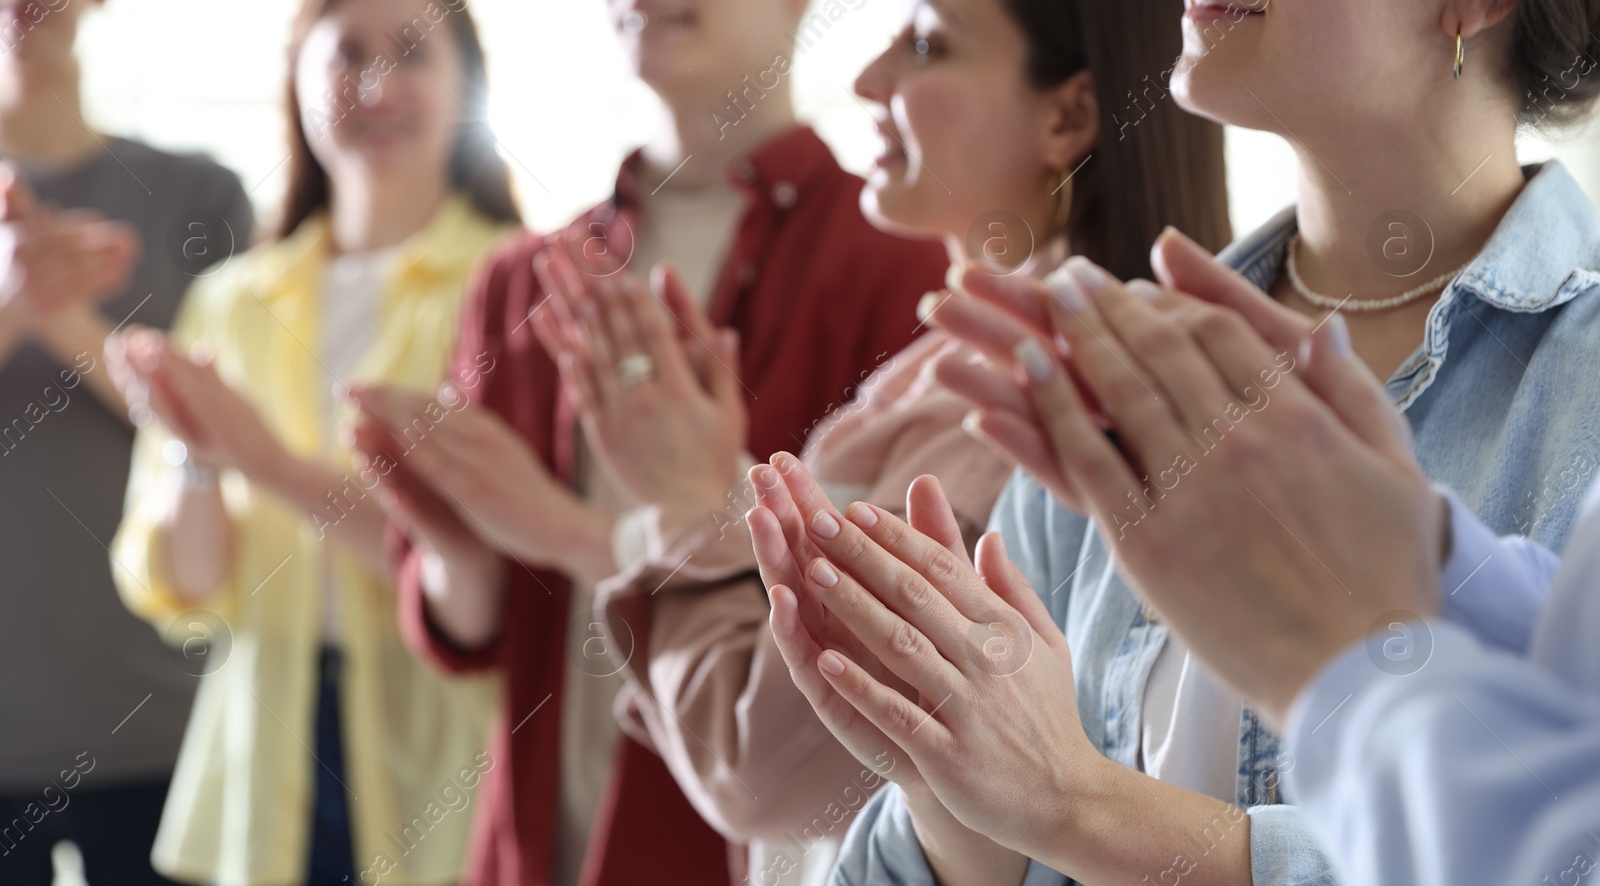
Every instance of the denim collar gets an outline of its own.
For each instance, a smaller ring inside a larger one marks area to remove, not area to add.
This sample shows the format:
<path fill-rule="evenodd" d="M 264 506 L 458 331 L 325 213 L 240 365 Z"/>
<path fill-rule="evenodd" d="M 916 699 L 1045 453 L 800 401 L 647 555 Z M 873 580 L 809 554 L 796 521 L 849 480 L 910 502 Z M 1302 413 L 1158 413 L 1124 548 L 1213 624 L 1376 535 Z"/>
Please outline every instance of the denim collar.
<path fill-rule="evenodd" d="M 1462 274 L 1442 292 L 1429 318 L 1423 345 L 1403 363 L 1388 383 L 1389 392 L 1403 410 L 1428 387 L 1447 354 L 1449 321 L 1457 306 L 1473 298 L 1499 310 L 1535 314 L 1564 304 L 1580 294 L 1600 287 L 1600 214 L 1560 161 L 1523 167 L 1527 183 L 1481 251 Z M 1282 271 L 1289 242 L 1298 229 L 1296 211 L 1291 205 L 1255 232 L 1223 251 L 1218 258 L 1263 290 L 1270 289 Z"/>

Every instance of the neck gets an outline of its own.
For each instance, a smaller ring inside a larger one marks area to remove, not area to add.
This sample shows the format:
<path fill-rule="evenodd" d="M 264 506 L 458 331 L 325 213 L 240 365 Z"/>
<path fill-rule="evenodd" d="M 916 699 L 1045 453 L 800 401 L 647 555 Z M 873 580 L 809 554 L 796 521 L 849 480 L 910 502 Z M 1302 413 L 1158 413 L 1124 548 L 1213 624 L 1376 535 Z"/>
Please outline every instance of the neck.
<path fill-rule="evenodd" d="M 408 179 L 402 182 L 379 182 L 363 177 L 352 181 L 336 184 L 332 194 L 330 212 L 333 247 L 336 253 L 360 252 L 398 245 L 424 227 L 448 197 L 449 189 L 442 177 Z"/>
<path fill-rule="evenodd" d="M 10 70 L 0 75 L 0 156 L 29 163 L 50 166 L 71 166 L 101 149 L 96 137 L 83 123 L 78 65 L 70 61 L 46 70 L 22 72 Z"/>
<path fill-rule="evenodd" d="M 771 138 L 795 126 L 796 122 L 790 90 L 786 81 L 755 100 L 740 98 L 737 108 L 744 116 L 736 116 L 729 109 L 726 95 L 697 94 L 662 97 L 665 107 L 664 119 L 656 134 L 642 149 L 648 177 L 658 183 L 666 179 L 668 188 L 691 188 L 721 184 L 731 163 L 750 153 Z M 711 111 L 716 111 L 719 123 L 713 123 Z M 759 90 L 752 88 L 748 95 L 754 97 Z"/>
<path fill-rule="evenodd" d="M 1526 183 L 1515 158 L 1513 116 L 1480 112 L 1433 124 L 1421 121 L 1390 133 L 1407 132 L 1407 138 L 1356 138 L 1341 146 L 1319 146 L 1315 154 L 1297 142 L 1300 164 L 1298 217 L 1301 240 L 1298 261 L 1302 278 L 1311 290 L 1335 298 L 1375 299 L 1395 296 L 1470 261 L 1481 249 Z M 1462 125 L 1465 118 L 1492 122 Z"/>
<path fill-rule="evenodd" d="M 1066 238 L 1063 234 L 1037 246 L 1024 261 L 1014 268 L 1005 269 L 1002 273 L 1025 276 L 1034 279 L 1043 279 L 1062 264 L 1072 254 Z M 973 258 L 966 247 L 967 235 L 946 233 L 942 239 L 952 266 L 957 268 Z M 979 268 L 993 267 L 991 262 L 979 261 Z"/>

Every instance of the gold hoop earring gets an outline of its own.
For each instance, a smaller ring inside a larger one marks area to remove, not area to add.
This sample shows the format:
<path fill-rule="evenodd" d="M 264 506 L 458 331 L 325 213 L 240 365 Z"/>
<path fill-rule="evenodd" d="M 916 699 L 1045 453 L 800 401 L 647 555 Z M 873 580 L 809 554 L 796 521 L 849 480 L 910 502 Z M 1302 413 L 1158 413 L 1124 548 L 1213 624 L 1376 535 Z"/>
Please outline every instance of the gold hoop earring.
<path fill-rule="evenodd" d="M 1065 232 L 1070 221 L 1073 195 L 1074 190 L 1071 184 L 1072 173 L 1061 172 L 1055 189 L 1052 193 L 1055 203 L 1051 231 L 1052 235 Z"/>
<path fill-rule="evenodd" d="M 1455 55 L 1453 70 L 1455 79 L 1460 79 L 1463 70 L 1465 54 L 1464 49 L 1464 42 L 1459 26 L 1456 38 Z"/>

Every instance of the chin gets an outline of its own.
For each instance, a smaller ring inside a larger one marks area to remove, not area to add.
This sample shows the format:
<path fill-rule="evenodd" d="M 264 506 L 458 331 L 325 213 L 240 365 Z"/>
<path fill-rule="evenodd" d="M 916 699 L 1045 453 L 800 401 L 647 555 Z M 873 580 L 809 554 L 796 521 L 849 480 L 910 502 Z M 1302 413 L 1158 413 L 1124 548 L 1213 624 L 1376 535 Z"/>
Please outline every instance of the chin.
<path fill-rule="evenodd" d="M 922 199 L 902 184 L 882 181 L 883 172 L 879 170 L 869 174 L 868 183 L 862 190 L 859 200 L 860 209 L 869 223 L 879 230 L 909 239 L 935 239 L 948 234 L 934 219 Z"/>

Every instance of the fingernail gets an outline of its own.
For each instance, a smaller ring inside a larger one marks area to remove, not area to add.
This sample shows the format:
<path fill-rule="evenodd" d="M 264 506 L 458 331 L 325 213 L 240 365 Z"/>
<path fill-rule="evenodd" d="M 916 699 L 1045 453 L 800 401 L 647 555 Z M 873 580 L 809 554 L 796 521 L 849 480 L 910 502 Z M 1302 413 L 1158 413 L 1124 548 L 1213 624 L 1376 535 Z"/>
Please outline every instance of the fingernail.
<path fill-rule="evenodd" d="M 1030 337 L 1025 339 L 1014 348 L 1014 356 L 1023 367 L 1029 378 L 1037 385 L 1049 381 L 1053 373 L 1052 361 L 1035 339 Z"/>
<path fill-rule="evenodd" d="M 1163 290 L 1153 282 L 1141 279 L 1137 279 L 1126 284 L 1127 290 L 1149 302 L 1157 301 L 1163 294 Z"/>
<path fill-rule="evenodd" d="M 1069 313 L 1080 313 L 1087 308 L 1087 301 L 1081 289 L 1069 274 L 1061 272 L 1054 272 L 1043 282 L 1061 308 Z"/>
<path fill-rule="evenodd" d="M 823 653 L 819 658 L 819 664 L 822 669 L 835 677 L 842 676 L 845 670 L 845 666 L 842 658 L 836 653 L 830 650 Z"/>
<path fill-rule="evenodd" d="M 946 288 L 954 292 L 963 291 L 962 282 L 969 264 L 968 262 L 964 262 L 957 264 L 953 264 L 947 268 L 945 280 Z"/>
<path fill-rule="evenodd" d="M 790 472 L 799 462 L 791 453 L 785 452 L 780 452 L 773 457 L 772 462 L 773 466 L 781 473 L 786 474 Z"/>
<path fill-rule="evenodd" d="M 981 434 L 980 424 L 981 414 L 977 409 L 969 412 L 963 417 L 962 426 L 965 431 L 970 434 L 976 436 Z"/>
<path fill-rule="evenodd" d="M 821 539 L 830 540 L 839 535 L 841 528 L 837 520 L 828 511 L 822 511 L 813 518 L 812 525 L 814 531 Z"/>
<path fill-rule="evenodd" d="M 1064 265 L 1067 271 L 1081 288 L 1089 295 L 1097 294 L 1110 285 L 1112 281 L 1110 276 L 1092 262 L 1081 256 L 1074 256 Z"/>
<path fill-rule="evenodd" d="M 1342 356 L 1347 357 L 1351 356 L 1353 349 L 1347 324 L 1342 313 L 1335 312 L 1328 321 L 1329 330 L 1328 334 L 1335 351 Z"/>
<path fill-rule="evenodd" d="M 819 559 L 812 565 L 811 574 L 814 583 L 823 588 L 831 588 L 837 585 L 839 580 L 838 574 L 827 561 Z"/>
<path fill-rule="evenodd" d="M 846 516 L 855 524 L 864 529 L 874 528 L 879 522 L 879 518 L 875 510 L 867 505 L 859 502 L 851 505 L 846 512 Z"/>
<path fill-rule="evenodd" d="M 939 293 L 930 291 L 924 294 L 919 301 L 916 308 L 916 315 L 921 323 L 927 323 L 934 312 L 941 303 L 943 298 Z"/>
<path fill-rule="evenodd" d="M 771 467 L 764 465 L 759 465 L 754 470 L 755 478 L 759 487 L 766 489 L 771 489 L 776 487 L 780 481 L 778 475 Z"/>

